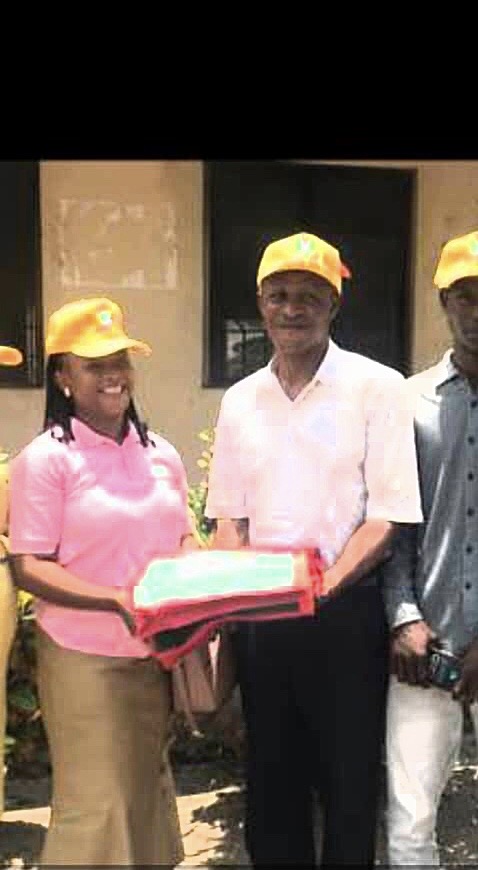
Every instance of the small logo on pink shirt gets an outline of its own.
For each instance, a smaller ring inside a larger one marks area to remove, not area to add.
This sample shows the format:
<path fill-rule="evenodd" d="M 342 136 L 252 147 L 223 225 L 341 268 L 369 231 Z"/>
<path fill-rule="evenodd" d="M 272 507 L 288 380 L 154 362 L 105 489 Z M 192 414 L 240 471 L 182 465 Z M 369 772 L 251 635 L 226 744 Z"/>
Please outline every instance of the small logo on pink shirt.
<path fill-rule="evenodd" d="M 152 471 L 154 476 L 158 478 L 165 478 L 169 476 L 169 471 L 166 466 L 159 462 L 152 462 Z"/>

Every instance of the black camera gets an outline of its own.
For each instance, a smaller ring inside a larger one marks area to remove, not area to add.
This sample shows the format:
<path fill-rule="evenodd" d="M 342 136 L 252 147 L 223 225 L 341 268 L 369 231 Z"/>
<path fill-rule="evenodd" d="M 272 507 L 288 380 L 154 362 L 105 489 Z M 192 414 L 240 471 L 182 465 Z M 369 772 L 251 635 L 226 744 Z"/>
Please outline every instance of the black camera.
<path fill-rule="evenodd" d="M 455 655 L 448 651 L 439 647 L 430 645 L 427 664 L 427 676 L 429 681 L 433 686 L 447 690 L 452 690 L 461 675 L 460 661 Z"/>

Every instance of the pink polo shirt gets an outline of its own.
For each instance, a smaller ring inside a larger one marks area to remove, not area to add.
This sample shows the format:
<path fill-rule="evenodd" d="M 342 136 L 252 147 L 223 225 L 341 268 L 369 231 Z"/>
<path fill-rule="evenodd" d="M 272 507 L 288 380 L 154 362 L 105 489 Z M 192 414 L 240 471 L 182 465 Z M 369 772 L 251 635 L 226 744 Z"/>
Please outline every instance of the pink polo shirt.
<path fill-rule="evenodd" d="M 153 558 L 177 554 L 181 537 L 191 529 L 187 508 L 187 482 L 184 468 L 177 450 L 162 437 L 150 432 L 154 445 L 143 447 L 133 425 L 121 445 L 96 433 L 78 420 L 72 419 L 73 440 L 65 445 L 48 431 L 38 436 L 18 454 L 11 464 L 9 533 L 12 552 L 18 554 L 57 554 L 58 562 L 79 578 L 106 587 L 123 587 L 133 585 Z M 101 655 L 144 657 L 149 654 L 148 648 L 141 640 L 131 637 L 119 614 L 63 607 L 37 598 L 36 613 L 39 624 L 59 644 L 68 648 Z"/>

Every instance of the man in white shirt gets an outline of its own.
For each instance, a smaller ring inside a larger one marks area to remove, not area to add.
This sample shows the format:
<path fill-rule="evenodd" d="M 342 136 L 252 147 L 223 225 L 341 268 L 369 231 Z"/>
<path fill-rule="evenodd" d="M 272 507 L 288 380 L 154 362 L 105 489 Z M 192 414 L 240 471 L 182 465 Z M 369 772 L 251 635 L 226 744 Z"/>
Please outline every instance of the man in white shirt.
<path fill-rule="evenodd" d="M 262 255 L 257 276 L 259 309 L 275 352 L 270 364 L 226 390 L 218 416 L 205 515 L 216 520 L 215 546 L 231 548 L 246 546 L 299 550 L 309 546 L 320 549 L 324 563 L 324 595 L 315 616 L 238 626 L 237 633 L 241 689 L 248 735 L 246 843 L 253 866 L 316 865 L 313 829 L 313 795 L 318 789 L 324 809 L 322 864 L 374 865 L 376 815 L 387 674 L 387 633 L 376 569 L 390 547 L 393 523 L 420 521 L 421 515 L 412 423 L 401 373 L 362 356 L 344 351 L 330 340 L 330 328 L 340 303 L 342 278 L 349 275 L 336 249 L 314 235 L 302 233 L 269 244 Z"/>

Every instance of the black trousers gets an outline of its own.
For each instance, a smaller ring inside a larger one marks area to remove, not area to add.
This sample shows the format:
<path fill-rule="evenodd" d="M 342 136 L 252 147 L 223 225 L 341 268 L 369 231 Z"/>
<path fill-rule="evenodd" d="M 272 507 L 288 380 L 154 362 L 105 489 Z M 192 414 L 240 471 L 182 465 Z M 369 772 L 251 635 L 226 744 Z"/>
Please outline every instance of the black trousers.
<path fill-rule="evenodd" d="M 247 764 L 246 845 L 253 866 L 315 866 L 313 795 L 318 792 L 324 814 L 323 849 L 320 863 L 324 866 L 349 865 L 373 867 L 374 859 L 388 664 L 387 631 L 380 589 L 373 585 L 353 587 L 322 606 L 315 617 L 239 625 L 236 637 L 240 684 L 247 730 L 248 755 Z"/>

